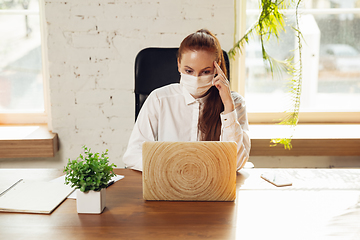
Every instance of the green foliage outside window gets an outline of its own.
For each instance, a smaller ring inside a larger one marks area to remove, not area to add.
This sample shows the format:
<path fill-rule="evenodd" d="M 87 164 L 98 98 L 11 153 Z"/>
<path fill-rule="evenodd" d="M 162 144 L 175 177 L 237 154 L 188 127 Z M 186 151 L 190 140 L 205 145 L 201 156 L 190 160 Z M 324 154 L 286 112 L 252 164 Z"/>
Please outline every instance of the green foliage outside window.
<path fill-rule="evenodd" d="M 229 55 L 232 59 L 240 51 L 242 51 L 242 47 L 249 42 L 249 39 L 255 35 L 258 35 L 260 39 L 262 50 L 262 59 L 269 64 L 269 68 L 274 78 L 274 73 L 279 73 L 283 71 L 287 72 L 291 77 L 289 79 L 289 92 L 291 96 L 292 105 L 292 109 L 286 111 L 286 117 L 280 120 L 280 125 L 289 125 L 293 130 L 291 135 L 287 138 L 271 139 L 271 146 L 275 146 L 278 144 L 282 144 L 285 149 L 292 149 L 291 141 L 294 131 L 299 119 L 299 114 L 302 79 L 302 74 L 301 41 L 302 35 L 299 29 L 299 15 L 298 10 L 302 0 L 261 0 L 261 11 L 258 20 L 248 29 L 243 37 L 234 44 L 233 48 L 229 50 Z M 269 55 L 264 46 L 265 42 L 270 40 L 271 37 L 276 37 L 278 40 L 280 31 L 285 31 L 285 17 L 281 10 L 293 8 L 294 6 L 296 10 L 295 15 L 295 26 L 291 26 L 297 39 L 298 47 L 294 51 L 298 51 L 299 59 L 294 63 L 294 57 L 281 61 L 274 58 Z"/>

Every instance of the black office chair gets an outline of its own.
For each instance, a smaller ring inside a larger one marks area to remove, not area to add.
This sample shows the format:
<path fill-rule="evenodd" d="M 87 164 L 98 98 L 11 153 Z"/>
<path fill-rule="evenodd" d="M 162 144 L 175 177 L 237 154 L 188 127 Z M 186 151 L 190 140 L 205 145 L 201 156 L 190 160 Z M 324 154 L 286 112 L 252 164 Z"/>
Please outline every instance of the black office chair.
<path fill-rule="evenodd" d="M 148 96 L 153 90 L 166 85 L 173 83 L 179 83 L 180 79 L 180 75 L 178 71 L 177 60 L 177 56 L 178 48 L 150 48 L 146 48 L 140 51 L 137 55 L 135 61 L 135 121 L 143 104 Z M 229 59 L 227 53 L 223 50 L 228 75 L 230 79 L 230 74 Z"/>

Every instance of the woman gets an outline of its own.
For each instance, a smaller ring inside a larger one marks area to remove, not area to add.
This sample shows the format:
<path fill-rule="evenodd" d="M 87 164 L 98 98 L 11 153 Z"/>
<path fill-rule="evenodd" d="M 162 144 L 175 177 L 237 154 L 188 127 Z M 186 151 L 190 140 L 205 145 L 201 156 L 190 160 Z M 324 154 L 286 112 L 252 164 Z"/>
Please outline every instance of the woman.
<path fill-rule="evenodd" d="M 181 75 L 180 84 L 171 84 L 155 90 L 150 94 L 141 109 L 130 138 L 127 150 L 124 155 L 123 160 L 126 166 L 142 171 L 142 143 L 147 141 L 237 141 L 237 168 L 241 169 L 248 160 L 250 148 L 250 140 L 248 136 L 248 123 L 244 99 L 237 93 L 231 92 L 229 83 L 222 49 L 218 40 L 213 34 L 206 29 L 202 29 L 186 37 L 180 45 L 178 53 L 178 70 Z"/>

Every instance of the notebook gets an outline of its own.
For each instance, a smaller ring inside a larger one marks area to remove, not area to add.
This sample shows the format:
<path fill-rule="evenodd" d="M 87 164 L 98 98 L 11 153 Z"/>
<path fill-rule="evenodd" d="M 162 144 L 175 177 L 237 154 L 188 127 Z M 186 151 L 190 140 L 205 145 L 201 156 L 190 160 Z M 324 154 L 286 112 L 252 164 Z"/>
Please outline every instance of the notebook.
<path fill-rule="evenodd" d="M 233 142 L 207 141 L 200 141 L 198 142 L 145 142 L 142 147 L 143 167 L 142 179 L 143 181 L 143 199 L 148 200 L 173 201 L 234 201 L 236 197 L 236 168 L 237 144 Z"/>
<path fill-rule="evenodd" d="M 0 212 L 15 212 L 34 213 L 49 214 L 53 212 L 74 190 L 70 186 L 66 185 L 62 182 L 39 182 L 23 180 L 24 181 L 19 181 L 6 191 L 0 198 Z"/>

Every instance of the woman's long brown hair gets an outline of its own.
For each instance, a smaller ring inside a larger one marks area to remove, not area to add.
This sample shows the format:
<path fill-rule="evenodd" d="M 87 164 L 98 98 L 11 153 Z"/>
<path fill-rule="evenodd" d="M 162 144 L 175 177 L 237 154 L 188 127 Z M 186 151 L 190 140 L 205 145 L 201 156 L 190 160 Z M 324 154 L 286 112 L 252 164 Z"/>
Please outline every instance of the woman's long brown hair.
<path fill-rule="evenodd" d="M 217 89 L 214 85 L 209 89 L 208 94 L 201 116 L 199 118 L 199 122 L 198 126 L 202 135 L 200 140 L 207 141 L 218 141 L 220 138 L 221 130 L 221 126 L 220 113 L 224 111 L 224 107 Z M 187 50 L 196 51 L 203 50 L 211 52 L 216 56 L 216 60 L 220 67 L 227 77 L 227 72 L 224 58 L 222 49 L 218 40 L 208 29 L 202 29 L 186 37 L 182 42 L 179 48 L 178 57 L 180 63 L 182 55 Z"/>

